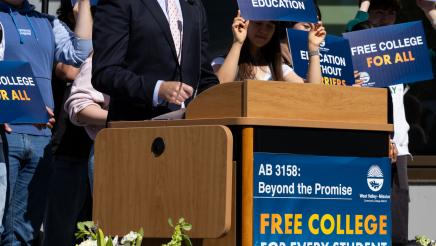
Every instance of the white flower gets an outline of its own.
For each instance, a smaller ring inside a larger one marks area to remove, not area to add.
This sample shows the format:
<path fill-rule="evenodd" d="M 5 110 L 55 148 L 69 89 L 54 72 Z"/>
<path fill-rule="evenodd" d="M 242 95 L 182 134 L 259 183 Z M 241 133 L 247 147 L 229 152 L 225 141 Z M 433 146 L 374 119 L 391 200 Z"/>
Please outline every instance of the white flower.
<path fill-rule="evenodd" d="M 126 235 L 122 238 L 121 243 L 123 245 L 127 243 L 133 242 L 137 239 L 138 235 L 136 232 L 130 231 L 129 234 Z"/>
<path fill-rule="evenodd" d="M 83 241 L 82 244 L 81 242 L 79 246 L 97 246 L 97 241 L 91 239 L 87 239 L 89 240 Z"/>
<path fill-rule="evenodd" d="M 113 238 L 112 243 L 114 246 L 120 245 L 118 243 L 118 236 L 115 236 L 115 238 Z"/>

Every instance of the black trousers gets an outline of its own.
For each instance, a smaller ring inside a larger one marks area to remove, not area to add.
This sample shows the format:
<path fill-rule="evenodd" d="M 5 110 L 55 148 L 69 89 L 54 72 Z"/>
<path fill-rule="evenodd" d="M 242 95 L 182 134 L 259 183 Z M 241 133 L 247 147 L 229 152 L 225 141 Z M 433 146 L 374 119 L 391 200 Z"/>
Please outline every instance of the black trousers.
<path fill-rule="evenodd" d="M 398 156 L 397 162 L 393 164 L 392 169 L 392 191 L 391 202 L 392 224 L 392 241 L 393 245 L 400 245 L 407 244 L 408 240 L 408 229 L 409 207 L 409 201 L 410 203 L 408 180 L 407 169 L 407 165 L 409 156 Z"/>
<path fill-rule="evenodd" d="M 79 160 L 67 157 L 55 157 L 53 162 L 54 168 L 49 189 L 48 200 L 44 222 L 44 246 L 75 246 L 76 242 L 74 234 L 77 230 L 77 222 L 92 220 L 92 201 L 88 176 L 88 160 Z"/>

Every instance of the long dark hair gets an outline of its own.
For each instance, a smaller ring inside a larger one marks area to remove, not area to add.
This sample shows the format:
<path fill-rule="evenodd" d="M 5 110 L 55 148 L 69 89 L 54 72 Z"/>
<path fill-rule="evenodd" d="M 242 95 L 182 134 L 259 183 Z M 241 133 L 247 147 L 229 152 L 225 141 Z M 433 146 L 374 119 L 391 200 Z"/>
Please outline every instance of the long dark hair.
<path fill-rule="evenodd" d="M 241 80 L 250 79 L 254 79 L 255 75 L 254 66 L 271 66 L 271 73 L 274 80 L 283 81 L 282 59 L 280 45 L 280 25 L 274 21 L 275 26 L 275 30 L 273 35 L 271 39 L 265 46 L 260 48 L 259 53 L 261 59 L 257 59 L 251 55 L 250 50 L 251 43 L 247 37 L 242 47 L 238 65 L 239 67 L 237 80 Z"/>

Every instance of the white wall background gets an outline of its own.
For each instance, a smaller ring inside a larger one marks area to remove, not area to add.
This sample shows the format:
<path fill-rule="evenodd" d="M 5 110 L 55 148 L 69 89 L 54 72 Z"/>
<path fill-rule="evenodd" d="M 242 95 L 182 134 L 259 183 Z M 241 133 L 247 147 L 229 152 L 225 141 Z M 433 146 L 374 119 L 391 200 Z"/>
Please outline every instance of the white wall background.
<path fill-rule="evenodd" d="M 56 15 L 56 11 L 58 8 L 60 4 L 60 1 L 58 0 L 49 0 L 49 14 L 54 15 Z M 30 3 L 34 5 L 35 5 L 36 9 L 37 10 L 41 12 L 41 0 L 29 0 Z"/>
<path fill-rule="evenodd" d="M 411 200 L 409 210 L 409 238 L 412 239 L 417 235 L 426 235 L 432 239 L 436 240 L 436 186 L 410 186 L 410 198 Z"/>

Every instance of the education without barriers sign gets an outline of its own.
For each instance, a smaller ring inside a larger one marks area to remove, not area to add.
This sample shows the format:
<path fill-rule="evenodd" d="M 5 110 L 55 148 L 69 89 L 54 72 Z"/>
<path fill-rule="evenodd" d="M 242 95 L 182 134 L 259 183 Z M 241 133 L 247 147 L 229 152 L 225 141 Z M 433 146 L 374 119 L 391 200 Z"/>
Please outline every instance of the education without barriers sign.
<path fill-rule="evenodd" d="M 289 21 L 306 22 L 317 23 L 318 21 L 316 9 L 313 0 L 238 0 L 238 6 L 241 11 L 241 15 L 246 19 L 251 20 L 260 20 L 283 21 Z"/>
<path fill-rule="evenodd" d="M 49 117 L 44 103 L 30 66 L 29 63 L 16 61 L 0 61 L 0 123 L 47 123 Z"/>
<path fill-rule="evenodd" d="M 391 177 L 391 168 L 389 158 L 336 157 L 284 154 L 254 153 L 254 179 L 253 216 L 253 245 L 260 246 L 391 246 L 390 189 Z"/>
<path fill-rule="evenodd" d="M 346 39 L 327 34 L 325 41 L 321 44 L 320 51 L 320 60 L 323 83 L 327 85 L 351 85 L 355 82 L 349 43 Z M 307 75 L 309 59 L 308 50 L 308 32 L 297 30 L 287 29 L 290 50 L 291 50 L 293 64 L 295 72 L 302 77 L 307 79 Z"/>

